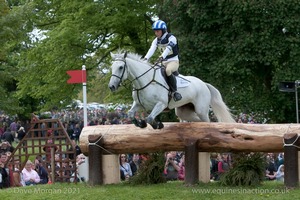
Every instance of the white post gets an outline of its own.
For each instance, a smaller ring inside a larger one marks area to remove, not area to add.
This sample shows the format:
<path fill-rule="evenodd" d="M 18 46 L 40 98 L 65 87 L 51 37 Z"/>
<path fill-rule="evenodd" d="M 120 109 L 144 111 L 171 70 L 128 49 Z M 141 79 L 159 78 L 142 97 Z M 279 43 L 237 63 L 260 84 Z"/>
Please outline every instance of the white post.
<path fill-rule="evenodd" d="M 84 127 L 86 127 L 88 123 L 87 122 L 87 94 L 86 90 L 87 80 L 86 81 L 82 83 L 83 87 L 83 103 L 84 119 Z M 83 165 L 79 167 L 79 172 L 80 176 L 84 177 L 86 182 L 88 181 L 89 173 L 88 168 L 89 170 L 89 166 L 88 157 L 85 157 L 85 163 L 81 164 Z M 82 70 L 86 70 L 86 66 L 84 64 L 82 67 Z M 86 73 L 82 73 L 85 74 L 86 76 Z"/>
<path fill-rule="evenodd" d="M 88 126 L 87 125 L 87 99 L 86 84 L 88 83 L 84 82 L 82 83 L 83 85 L 83 102 L 84 118 L 84 127 Z M 82 67 L 82 70 L 86 70 L 86 66 L 84 64 Z"/>

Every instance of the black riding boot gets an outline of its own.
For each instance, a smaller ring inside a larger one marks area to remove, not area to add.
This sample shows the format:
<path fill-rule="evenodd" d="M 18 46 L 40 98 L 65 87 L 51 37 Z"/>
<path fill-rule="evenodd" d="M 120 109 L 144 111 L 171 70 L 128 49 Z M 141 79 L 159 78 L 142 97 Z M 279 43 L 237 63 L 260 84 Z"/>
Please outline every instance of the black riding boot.
<path fill-rule="evenodd" d="M 181 94 L 177 92 L 177 86 L 176 77 L 172 74 L 169 76 L 167 76 L 167 82 L 170 88 L 170 90 L 173 94 L 173 97 L 174 101 L 178 101 L 182 99 L 182 98 Z"/>

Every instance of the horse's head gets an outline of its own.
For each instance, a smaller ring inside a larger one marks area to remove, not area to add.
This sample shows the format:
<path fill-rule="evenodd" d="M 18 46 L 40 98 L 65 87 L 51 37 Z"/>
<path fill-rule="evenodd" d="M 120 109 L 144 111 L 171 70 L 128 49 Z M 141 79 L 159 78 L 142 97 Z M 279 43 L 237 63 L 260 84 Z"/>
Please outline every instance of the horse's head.
<path fill-rule="evenodd" d="M 128 71 L 125 58 L 126 60 L 127 53 L 119 54 L 115 54 L 111 53 L 111 56 L 113 60 L 113 62 L 111 66 L 112 71 L 112 75 L 109 82 L 109 85 L 108 85 L 111 91 L 116 91 L 120 85 L 122 81 L 126 80 L 128 78 L 128 74 L 127 69 Z"/>

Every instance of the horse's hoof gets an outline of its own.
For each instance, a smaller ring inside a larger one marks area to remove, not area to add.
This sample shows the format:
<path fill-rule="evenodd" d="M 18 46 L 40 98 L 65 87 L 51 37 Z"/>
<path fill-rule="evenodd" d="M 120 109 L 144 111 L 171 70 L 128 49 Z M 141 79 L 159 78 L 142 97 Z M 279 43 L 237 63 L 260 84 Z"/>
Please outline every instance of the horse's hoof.
<path fill-rule="evenodd" d="M 164 126 L 162 122 L 158 122 L 157 127 L 159 128 L 157 129 L 161 129 L 165 127 Z"/>
<path fill-rule="evenodd" d="M 132 119 L 132 123 L 137 127 L 141 127 L 139 125 L 139 121 L 138 123 L 137 119 L 133 118 L 135 119 Z"/>
<path fill-rule="evenodd" d="M 157 123 L 151 123 L 153 124 L 149 124 L 151 125 L 153 129 L 157 129 L 158 128 Z"/>
<path fill-rule="evenodd" d="M 147 126 L 147 124 L 145 120 L 140 120 L 140 124 L 139 122 L 140 128 L 146 128 Z"/>

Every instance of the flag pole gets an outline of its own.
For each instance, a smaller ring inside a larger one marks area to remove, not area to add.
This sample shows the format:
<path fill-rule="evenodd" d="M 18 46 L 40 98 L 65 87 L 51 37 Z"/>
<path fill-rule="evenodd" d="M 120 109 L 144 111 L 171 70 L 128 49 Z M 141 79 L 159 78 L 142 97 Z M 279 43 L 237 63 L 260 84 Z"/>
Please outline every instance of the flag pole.
<path fill-rule="evenodd" d="M 83 102 L 84 118 L 84 127 L 88 126 L 87 125 L 87 101 L 86 86 L 86 79 L 82 79 L 85 80 L 82 84 L 83 86 Z M 83 73 L 82 74 L 86 75 L 86 72 L 83 71 L 86 71 L 86 67 L 87 66 L 83 65 L 82 66 Z"/>
<path fill-rule="evenodd" d="M 84 126 L 85 128 L 88 124 L 87 115 L 87 96 L 86 87 L 87 83 L 86 76 L 86 66 L 84 65 L 82 65 L 82 70 L 71 70 L 67 71 L 67 73 L 70 77 L 70 79 L 66 82 L 69 84 L 73 84 L 82 83 L 83 89 L 83 118 Z M 88 181 L 89 177 L 89 161 L 88 157 L 85 157 L 85 163 L 80 164 L 82 165 L 77 166 L 78 168 L 79 173 L 85 178 L 85 181 Z"/>

